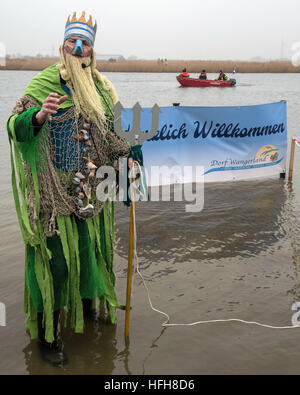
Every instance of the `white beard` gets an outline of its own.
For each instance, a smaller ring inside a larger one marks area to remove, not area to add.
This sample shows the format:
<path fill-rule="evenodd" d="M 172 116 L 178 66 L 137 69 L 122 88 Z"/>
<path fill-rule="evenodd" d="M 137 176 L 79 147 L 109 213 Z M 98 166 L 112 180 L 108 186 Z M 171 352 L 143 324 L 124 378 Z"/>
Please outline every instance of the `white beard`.
<path fill-rule="evenodd" d="M 62 64 L 60 67 L 61 77 L 65 80 L 68 87 L 70 89 L 75 109 L 75 113 L 84 117 L 84 119 L 97 125 L 104 134 L 106 118 L 104 110 L 93 78 L 91 65 L 92 61 L 91 57 L 81 58 L 68 54 L 64 55 L 61 49 L 61 56 Z M 85 64 L 87 67 L 83 68 L 81 64 Z"/>

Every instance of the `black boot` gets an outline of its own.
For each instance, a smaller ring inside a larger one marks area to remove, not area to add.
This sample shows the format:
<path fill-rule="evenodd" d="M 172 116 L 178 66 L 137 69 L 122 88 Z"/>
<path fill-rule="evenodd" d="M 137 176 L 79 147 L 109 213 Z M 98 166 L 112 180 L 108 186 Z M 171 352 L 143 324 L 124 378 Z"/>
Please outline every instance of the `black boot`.
<path fill-rule="evenodd" d="M 93 303 L 92 299 L 82 299 L 83 313 L 85 318 L 91 319 L 92 320 L 96 320 L 97 318 L 97 313 L 95 309 L 93 309 Z"/>
<path fill-rule="evenodd" d="M 37 317 L 38 319 L 38 332 L 39 342 L 42 358 L 47 362 L 54 366 L 58 366 L 67 362 L 67 357 L 63 350 L 62 344 L 59 344 L 57 337 L 58 329 L 59 316 L 60 310 L 56 310 L 53 315 L 54 336 L 54 340 L 51 344 L 45 340 L 45 329 L 43 325 L 43 313 L 38 313 Z"/>

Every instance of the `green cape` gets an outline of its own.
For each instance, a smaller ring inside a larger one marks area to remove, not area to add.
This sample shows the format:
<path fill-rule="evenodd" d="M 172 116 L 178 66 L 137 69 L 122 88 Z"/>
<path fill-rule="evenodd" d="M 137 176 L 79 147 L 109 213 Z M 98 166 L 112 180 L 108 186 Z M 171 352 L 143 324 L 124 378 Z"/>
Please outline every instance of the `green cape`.
<path fill-rule="evenodd" d="M 59 232 L 59 236 L 48 238 L 44 235 L 41 219 L 39 187 L 38 182 L 38 164 L 39 160 L 38 141 L 49 132 L 47 121 L 35 137 L 31 121 L 33 112 L 38 109 L 30 109 L 19 115 L 14 113 L 9 119 L 7 126 L 10 144 L 13 194 L 19 223 L 25 246 L 26 255 L 25 260 L 25 296 L 24 309 L 27 316 L 27 327 L 33 339 L 37 337 L 37 312 L 44 311 L 45 337 L 48 342 L 54 341 L 53 320 L 53 312 L 59 308 L 64 307 L 68 317 L 75 332 L 82 333 L 84 325 L 83 319 L 82 298 L 100 298 L 100 303 L 106 304 L 112 321 L 116 321 L 115 307 L 124 308 L 118 303 L 114 288 L 115 280 L 113 269 L 114 215 L 113 204 L 107 200 L 101 213 L 93 218 L 86 221 L 79 220 L 73 215 L 69 217 L 60 216 L 56 217 Z M 37 100 L 40 106 L 51 92 L 55 92 L 60 96 L 66 95 L 61 86 L 59 69 L 54 65 L 40 72 L 27 86 L 25 93 Z M 37 219 L 33 227 L 29 220 L 29 209 L 25 191 L 28 187 L 23 160 L 30 166 L 35 192 Z M 109 113 L 108 105 L 112 107 L 112 100 L 108 91 L 103 89 L 102 83 L 97 81 L 96 86 L 102 93 L 101 97 L 103 108 Z M 22 129 L 17 131 L 28 137 L 22 142 L 17 141 L 15 128 Z M 70 96 L 59 108 L 67 108 L 73 105 Z"/>

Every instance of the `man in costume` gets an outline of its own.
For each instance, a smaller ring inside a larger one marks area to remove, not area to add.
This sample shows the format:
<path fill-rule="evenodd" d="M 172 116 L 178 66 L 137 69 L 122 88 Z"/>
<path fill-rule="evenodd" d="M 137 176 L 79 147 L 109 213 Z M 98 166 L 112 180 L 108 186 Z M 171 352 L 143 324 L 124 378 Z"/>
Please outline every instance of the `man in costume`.
<path fill-rule="evenodd" d="M 54 364 L 66 361 L 66 357 L 57 340 L 59 316 L 62 309 L 76 333 L 84 333 L 84 316 L 92 311 L 92 304 L 99 297 L 101 305 L 105 306 L 112 322 L 116 321 L 116 308 L 120 308 L 114 289 L 115 279 L 113 267 L 114 217 L 113 202 L 102 202 L 96 199 L 96 189 L 101 180 L 96 177 L 97 168 L 104 165 L 117 167 L 118 157 L 127 157 L 129 150 L 128 144 L 115 135 L 113 128 L 113 107 L 117 100 L 117 95 L 111 82 L 96 70 L 96 60 L 93 48 L 97 27 L 92 21 L 92 16 L 87 21 L 84 11 L 78 20 L 75 14 L 66 23 L 64 42 L 60 49 L 60 62 L 42 71 L 28 85 L 22 98 L 18 100 L 7 125 L 11 144 L 12 176 L 13 192 L 20 226 L 25 245 L 25 312 L 27 316 L 26 327 L 32 339 L 38 338 L 45 358 Z"/>

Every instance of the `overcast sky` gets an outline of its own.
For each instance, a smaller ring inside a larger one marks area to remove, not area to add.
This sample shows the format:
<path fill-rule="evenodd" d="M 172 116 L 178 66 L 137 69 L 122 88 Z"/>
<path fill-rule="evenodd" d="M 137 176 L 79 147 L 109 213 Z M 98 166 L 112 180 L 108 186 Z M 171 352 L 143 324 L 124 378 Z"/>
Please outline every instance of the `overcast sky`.
<path fill-rule="evenodd" d="M 224 59 L 241 60 L 261 57 L 269 59 L 280 58 L 283 50 L 284 57 L 290 58 L 293 53 L 291 49 L 293 43 L 300 42 L 300 0 L 181 0 L 60 0 L 0 0 L 0 40 L 6 47 L 6 54 L 57 54 L 64 35 L 64 28 L 68 15 L 75 11 L 81 15 L 82 9 L 96 18 L 98 25 L 95 47 L 97 54 L 121 54 L 127 58 L 132 55 L 146 59 L 166 58 L 171 59 Z"/>

